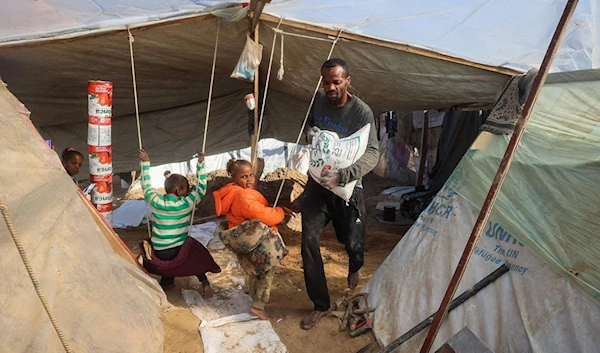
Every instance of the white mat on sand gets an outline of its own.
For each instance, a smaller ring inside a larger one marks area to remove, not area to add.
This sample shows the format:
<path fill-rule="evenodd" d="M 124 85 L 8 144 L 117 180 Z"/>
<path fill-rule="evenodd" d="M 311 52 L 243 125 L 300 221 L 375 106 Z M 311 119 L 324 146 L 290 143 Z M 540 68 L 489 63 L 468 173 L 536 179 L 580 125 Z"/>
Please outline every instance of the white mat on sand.
<path fill-rule="evenodd" d="M 214 294 L 213 298 L 205 299 L 195 290 L 182 289 L 183 298 L 189 306 L 193 314 L 197 316 L 201 321 L 199 328 L 205 353 L 252 353 L 256 352 L 275 353 L 286 353 L 287 349 L 280 339 L 269 321 L 259 320 L 253 315 L 249 314 L 252 298 L 242 290 L 245 284 L 244 278 L 238 275 L 240 270 L 234 255 L 218 277 L 224 277 L 216 279 L 211 278 Z M 223 284 L 226 276 L 228 280 Z"/>
<path fill-rule="evenodd" d="M 265 320 L 253 319 L 255 320 L 236 322 L 217 327 L 202 327 L 202 324 L 199 329 L 201 334 L 205 353 L 243 352 L 246 353 L 260 352 L 273 353 L 282 353 L 287 352 L 285 345 L 280 341 L 279 337 L 274 331 L 270 322 Z"/>

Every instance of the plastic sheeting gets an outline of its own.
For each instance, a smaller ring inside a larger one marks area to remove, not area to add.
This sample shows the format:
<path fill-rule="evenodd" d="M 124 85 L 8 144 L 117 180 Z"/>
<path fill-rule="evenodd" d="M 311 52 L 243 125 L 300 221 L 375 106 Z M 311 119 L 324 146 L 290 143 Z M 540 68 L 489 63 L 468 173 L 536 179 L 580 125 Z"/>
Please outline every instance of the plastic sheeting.
<path fill-rule="evenodd" d="M 539 65 L 567 0 L 470 0 L 438 1 L 380 0 L 357 1 L 353 0 L 273 0 L 263 11 L 277 16 L 350 32 L 395 42 L 404 43 L 494 66 L 508 66 L 525 70 Z M 23 39 L 33 40 L 67 34 L 84 35 L 92 31 L 112 29 L 123 29 L 125 25 L 136 26 L 201 14 L 216 7 L 243 2 L 238 0 L 146 0 L 142 2 L 134 0 L 53 0 L 18 2 L 6 0 L 1 2 L 0 23 L 0 43 Z M 553 66 L 554 71 L 569 71 L 600 67 L 600 15 L 596 0 L 580 0 Z"/>
<path fill-rule="evenodd" d="M 491 218 L 469 264 L 457 291 L 456 296 L 473 286 L 506 262 L 511 270 L 449 313 L 443 323 L 433 346 L 433 352 L 466 325 L 496 353 L 535 353 L 558 352 L 583 353 L 596 352 L 600 344 L 600 337 L 597 332 L 600 321 L 600 307 L 574 286 L 570 280 L 547 265 L 517 240 L 523 234 L 509 234 L 498 231 L 511 225 Z M 444 187 L 437 195 L 362 290 L 369 293 L 369 303 L 376 308 L 374 316 L 374 332 L 379 343 L 385 346 L 437 311 L 480 211 L 448 187 Z M 418 352 L 429 330 L 423 330 L 393 352 Z"/>
<path fill-rule="evenodd" d="M 495 233 L 515 236 L 534 253 L 562 274 L 572 279 L 575 284 L 600 304 L 600 217 L 600 114 L 600 102 L 596 93 L 600 91 L 600 70 L 557 74 L 550 76 L 537 101 L 529 123 L 491 215 L 504 226 Z M 458 166 L 448 182 L 451 187 L 475 207 L 481 207 L 509 140 L 509 136 L 498 136 L 483 132 Z"/>
<path fill-rule="evenodd" d="M 153 22 L 179 18 L 203 13 L 215 8 L 242 2 L 234 0 L 146 0 L 142 1 L 130 0 L 121 1 L 109 0 L 57 0 L 29 1 L 20 3 L 4 0 L 0 2 L 2 9 L 0 15 L 0 21 L 3 25 L 0 31 L 0 42 L 48 38 L 73 33 L 84 35 L 91 31 L 111 29 L 123 29 L 127 26 L 133 27 Z"/>
<path fill-rule="evenodd" d="M 334 29 L 344 28 L 345 31 L 426 48 L 453 56 L 495 66 L 513 67 L 525 71 L 531 68 L 538 68 L 567 1 L 563 0 L 526 1 L 522 0 L 463 0 L 441 1 L 379 0 L 356 1 L 352 0 L 280 0 L 266 6 L 265 12 L 289 19 L 293 19 Z M 600 67 L 600 10 L 597 0 L 580 0 L 552 66 L 552 71 L 573 71 Z"/>
<path fill-rule="evenodd" d="M 73 351 L 78 352 L 120 352 L 157 353 L 163 351 L 163 330 L 160 315 L 160 303 L 167 300 L 157 282 L 115 253 L 80 196 L 71 178 L 67 175 L 54 152 L 48 148 L 27 117 L 29 113 L 0 82 L 0 197 L 6 206 L 43 291 Z M 2 352 L 62 352 L 63 348 L 36 293 L 4 221 L 0 219 L 0 265 L 3 281 L 0 291 L 0 343 Z"/>
<path fill-rule="evenodd" d="M 288 166 L 292 169 L 297 170 L 292 160 L 292 151 L 296 146 L 296 151 L 300 151 L 305 146 L 299 145 L 297 146 L 293 143 L 288 143 L 269 138 L 260 140 L 258 144 L 258 158 L 262 158 L 264 162 L 263 174 L 258 178 L 264 177 L 268 173 L 275 171 L 276 169 Z M 194 158 L 186 162 L 164 164 L 150 167 L 150 172 L 152 187 L 157 188 L 163 188 L 165 179 L 164 172 L 168 171 L 186 176 L 196 171 L 197 159 Z M 205 157 L 205 172 L 207 173 L 218 170 L 225 170 L 227 163 L 231 158 L 251 160 L 251 150 L 250 147 L 242 149 Z M 138 183 L 134 188 L 142 188 Z M 306 174 L 306 169 L 301 173 Z M 309 158 L 306 155 L 304 159 Z"/>
<path fill-rule="evenodd" d="M 597 328 L 600 324 L 600 307 L 598 303 L 598 282 L 600 250 L 600 224 L 598 219 L 600 200 L 600 101 L 594 95 L 600 88 L 600 70 L 551 74 L 539 97 L 532 116 L 490 218 L 479 241 L 456 294 L 458 296 L 504 263 L 508 264 L 510 271 L 450 313 L 442 326 L 434 344 L 434 350 L 467 325 L 496 352 L 595 352 L 600 344 Z M 437 310 L 456 267 L 507 144 L 509 138 L 483 132 L 462 160 L 446 184 L 363 289 L 370 294 L 370 303 L 376 307 L 374 332 L 382 345 L 388 344 Z M 426 335 L 426 329 L 398 348 L 395 352 L 417 352 Z"/>

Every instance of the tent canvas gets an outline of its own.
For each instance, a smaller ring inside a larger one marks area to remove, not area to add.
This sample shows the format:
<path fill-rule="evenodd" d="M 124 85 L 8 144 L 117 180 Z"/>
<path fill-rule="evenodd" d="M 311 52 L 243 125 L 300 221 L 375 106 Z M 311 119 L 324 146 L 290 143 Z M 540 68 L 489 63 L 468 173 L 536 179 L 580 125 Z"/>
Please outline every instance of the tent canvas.
<path fill-rule="evenodd" d="M 457 296 L 506 262 L 512 270 L 449 314 L 434 344 L 434 350 L 465 326 L 469 327 L 496 352 L 591 352 L 596 350 L 600 341 L 596 333 L 600 320 L 600 268 L 597 260 L 600 255 L 600 224 L 594 215 L 598 214 L 600 158 L 597 152 L 600 141 L 600 102 L 589 94 L 600 89 L 600 72 L 596 70 L 550 75 L 541 93 L 522 141 L 490 219 L 457 292 Z M 437 310 L 463 249 L 509 138 L 483 132 L 476 140 L 446 184 L 363 289 L 370 294 L 370 302 L 379 309 L 375 314 L 375 333 L 381 345 L 386 345 Z M 417 351 L 426 334 L 425 330 L 396 351 Z"/>
<path fill-rule="evenodd" d="M 273 0 L 265 6 L 264 14 L 335 30 L 343 28 L 345 32 L 402 44 L 415 49 L 421 48 L 493 67 L 514 67 L 525 71 L 539 65 L 566 0 L 455 0 L 451 2 L 395 0 Z M 239 4 L 245 0 L 146 0 L 142 2 L 131 0 L 48 0 L 41 2 L 20 3 L 8 1 L 1 2 L 3 10 L 0 14 L 0 45 L 11 45 L 15 43 L 34 42 L 120 30 L 126 26 L 139 27 L 197 16 L 224 6 Z M 572 71 L 592 68 L 600 66 L 599 45 L 600 18 L 596 2 L 592 0 L 580 0 L 554 64 L 554 71 Z"/>
<path fill-rule="evenodd" d="M 32 119 L 44 137 L 60 143 L 59 148 L 71 146 L 84 151 L 87 137 L 86 86 L 88 78 L 114 82 L 113 119 L 113 167 L 116 173 L 137 169 L 135 152 L 137 145 L 127 31 L 117 31 L 106 34 L 42 44 L 0 48 L 1 75 L 13 93 L 25 102 L 32 112 Z M 187 20 L 133 31 L 143 144 L 156 164 L 188 160 L 201 143 L 217 25 L 215 17 L 203 16 Z M 342 40 L 335 46 L 334 55 L 346 58 L 352 70 L 354 92 L 368 102 L 374 111 L 389 110 L 390 106 L 407 108 L 492 105 L 509 76 L 502 74 L 370 44 Z M 274 137 L 282 141 L 295 141 L 319 75 L 319 69 L 332 43 L 285 35 L 283 59 L 285 70 L 284 81 L 271 79 L 261 137 Z M 242 97 L 254 90 L 252 84 L 228 77 L 238 59 L 246 37 L 247 21 L 227 22 L 222 19 L 210 119 L 207 137 L 207 151 L 209 155 L 246 147 L 251 143 L 246 128 L 248 114 Z M 266 23 L 260 26 L 265 58 L 270 52 L 274 24 Z M 327 39 L 325 35 L 283 25 L 285 31 L 310 35 Z M 273 72 L 279 67 L 280 41 L 278 37 Z M 261 72 L 266 73 L 269 60 L 263 60 Z"/>
<path fill-rule="evenodd" d="M 29 112 L 8 90 L 0 80 L 0 158 L 2 165 L 0 176 L 0 197 L 5 205 L 43 291 L 71 348 L 76 352 L 162 352 L 163 336 L 160 307 L 167 300 L 157 283 L 139 268 L 116 253 L 71 179 L 65 172 L 55 152 L 49 149 L 28 118 Z M 38 297 L 3 218 L 0 222 L 0 266 L 4 283 L 0 288 L 0 326 L 0 352 L 60 352 L 63 348 Z"/>
<path fill-rule="evenodd" d="M 214 5 L 223 5 L 225 1 L 149 0 L 142 5 L 137 1 L 61 1 L 28 2 L 25 10 L 5 1 L 0 19 L 7 24 L 0 33 L 0 73 L 13 91 L 31 108 L 33 121 L 44 136 L 57 142 L 60 149 L 70 145 L 85 151 L 86 124 L 85 85 L 89 78 L 115 81 L 114 122 L 114 168 L 118 172 L 137 168 L 134 111 L 125 25 L 134 27 L 136 57 L 144 142 L 155 163 L 187 161 L 200 144 L 217 19 L 207 15 Z M 377 113 L 382 110 L 447 108 L 453 106 L 481 107 L 492 104 L 511 73 L 506 67 L 528 68 L 537 64 L 565 1 L 489 1 L 425 2 L 368 1 L 359 6 L 346 6 L 346 16 L 339 16 L 340 4 L 357 5 L 353 2 L 275 0 L 265 9 L 276 17 L 265 15 L 260 28 L 262 41 L 269 50 L 277 16 L 284 16 L 283 31 L 328 39 L 342 28 L 346 31 L 333 54 L 347 58 L 353 71 L 354 92 L 365 99 Z M 284 61 L 286 72 L 283 82 L 272 81 L 262 136 L 294 140 L 319 74 L 318 70 L 331 43 L 287 35 L 285 37 Z M 252 90 L 251 84 L 228 78 L 241 50 L 247 29 L 247 22 L 223 24 L 207 152 L 211 154 L 247 146 L 246 113 L 241 97 Z M 598 17 L 594 1 L 581 1 L 556 62 L 555 71 L 598 67 Z M 572 294 L 579 300 L 563 307 L 570 313 L 581 313 L 592 302 L 570 286 L 594 283 L 597 273 L 595 267 L 574 268 L 574 273 L 585 273 L 582 278 L 567 282 L 558 290 L 559 298 Z M 564 252 L 534 239 L 527 248 L 563 272 L 566 265 Z M 517 341 L 553 347 L 546 337 L 522 335 L 530 326 L 513 325 L 520 335 Z M 476 210 L 476 199 L 463 192 L 456 200 L 458 210 Z M 428 315 L 439 298 L 433 298 L 423 310 Z M 432 277 L 447 273 L 452 266 L 443 263 L 443 268 Z M 585 322 L 595 323 L 596 315 L 592 308 Z M 524 256 L 536 266 L 542 264 L 537 257 Z M 263 84 L 267 64 L 263 61 L 261 71 Z M 498 334 L 486 335 L 498 345 Z M 558 326 L 569 333 L 568 321 Z M 452 244 L 436 243 L 446 251 Z M 586 248 L 580 241 L 571 250 Z M 585 350 L 586 346 L 569 346 L 574 349 Z M 566 124 L 569 133 L 578 130 Z M 566 280 L 557 275 L 548 280 Z M 431 293 L 444 292 L 436 287 Z M 277 47 L 275 63 L 280 59 Z M 539 255 L 550 250 L 549 257 Z M 457 261 L 452 255 L 446 261 Z M 460 219 L 469 223 L 469 216 Z M 428 242 L 417 243 L 425 248 Z"/>

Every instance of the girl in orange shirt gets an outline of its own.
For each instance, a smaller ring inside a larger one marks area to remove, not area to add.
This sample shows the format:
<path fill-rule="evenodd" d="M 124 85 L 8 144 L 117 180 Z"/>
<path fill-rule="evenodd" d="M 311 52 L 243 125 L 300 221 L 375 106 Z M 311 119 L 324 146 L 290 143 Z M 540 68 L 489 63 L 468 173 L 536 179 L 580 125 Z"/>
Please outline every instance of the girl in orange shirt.
<path fill-rule="evenodd" d="M 258 219 L 264 224 L 277 230 L 276 225 L 283 221 L 286 213 L 292 213 L 287 209 L 280 207 L 271 207 L 263 195 L 254 188 L 256 179 L 253 173 L 251 163 L 245 160 L 237 160 L 233 158 L 227 163 L 227 171 L 233 181 L 213 193 L 217 215 L 226 214 L 228 221 L 228 228 L 236 227 L 247 220 Z M 253 301 L 250 311 L 261 319 L 269 319 L 268 315 L 264 310 L 270 296 L 270 292 L 274 276 L 274 268 L 258 276 L 250 275 L 250 291 Z"/>

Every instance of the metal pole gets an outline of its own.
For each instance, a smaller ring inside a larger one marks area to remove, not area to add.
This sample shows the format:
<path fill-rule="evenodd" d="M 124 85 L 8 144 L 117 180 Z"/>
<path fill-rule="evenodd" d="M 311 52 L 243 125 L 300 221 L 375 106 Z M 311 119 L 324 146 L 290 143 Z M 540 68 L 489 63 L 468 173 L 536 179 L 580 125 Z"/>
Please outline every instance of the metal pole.
<path fill-rule="evenodd" d="M 457 267 L 448 287 L 438 311 L 421 349 L 420 353 L 428 353 L 431 348 L 457 289 L 485 225 L 488 220 L 493 206 L 508 171 L 518 145 L 520 141 L 534 105 L 545 81 L 553 59 L 557 51 L 568 24 L 579 0 L 569 0 L 558 24 L 526 102 L 522 113 L 522 117 L 517 124 L 484 203 Z"/>

